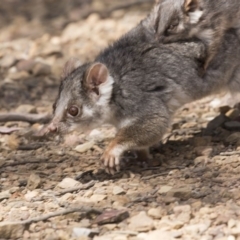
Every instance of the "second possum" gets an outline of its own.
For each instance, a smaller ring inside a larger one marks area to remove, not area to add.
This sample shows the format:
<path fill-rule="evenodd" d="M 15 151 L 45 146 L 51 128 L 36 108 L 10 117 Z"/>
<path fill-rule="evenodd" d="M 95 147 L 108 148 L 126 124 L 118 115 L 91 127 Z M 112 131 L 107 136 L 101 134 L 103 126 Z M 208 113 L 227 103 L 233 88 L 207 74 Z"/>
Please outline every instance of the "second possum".
<path fill-rule="evenodd" d="M 222 41 L 224 34 L 228 29 L 233 28 L 240 29 L 240 0 L 159 0 L 150 16 L 158 38 L 161 42 L 167 43 L 190 39 L 191 38 L 197 38 L 204 42 L 207 46 L 207 57 L 204 64 L 204 69 L 205 71 L 216 54 Z"/>

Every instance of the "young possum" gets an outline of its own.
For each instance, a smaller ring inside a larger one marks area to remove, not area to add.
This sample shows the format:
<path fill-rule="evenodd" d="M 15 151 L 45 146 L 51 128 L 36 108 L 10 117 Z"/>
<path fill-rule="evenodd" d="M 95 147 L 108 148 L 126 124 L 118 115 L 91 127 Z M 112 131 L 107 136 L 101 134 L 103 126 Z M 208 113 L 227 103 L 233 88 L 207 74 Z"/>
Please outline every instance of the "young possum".
<path fill-rule="evenodd" d="M 151 14 L 151 16 L 156 33 L 159 40 L 165 43 L 175 42 L 181 40 L 186 40 L 194 37 L 203 41 L 207 47 L 207 56 L 204 62 L 204 69 L 205 71 L 216 54 L 222 42 L 226 30 L 233 28 L 240 29 L 240 0 L 159 0 Z"/>
<path fill-rule="evenodd" d="M 230 34 L 226 43 L 221 49 L 220 56 L 223 60 L 215 63 L 214 71 L 210 74 L 208 79 L 203 79 L 198 76 L 199 66 L 198 59 L 204 58 L 205 48 L 203 43 L 168 44 L 160 44 L 154 40 L 156 35 L 151 27 L 149 17 L 105 50 L 92 62 L 79 66 L 78 62 L 73 60 L 66 64 L 62 81 L 59 90 L 59 94 L 54 105 L 54 116 L 51 122 L 43 132 L 68 132 L 75 129 L 82 130 L 91 129 L 106 124 L 111 124 L 117 128 L 117 134 L 107 147 L 101 160 L 109 174 L 119 170 L 120 159 L 124 151 L 131 150 L 141 150 L 146 156 L 149 147 L 159 142 L 169 126 L 174 112 L 185 103 L 196 100 L 226 87 L 239 67 L 240 53 L 240 45 L 234 35 Z M 238 85 L 233 87 L 239 89 Z"/>

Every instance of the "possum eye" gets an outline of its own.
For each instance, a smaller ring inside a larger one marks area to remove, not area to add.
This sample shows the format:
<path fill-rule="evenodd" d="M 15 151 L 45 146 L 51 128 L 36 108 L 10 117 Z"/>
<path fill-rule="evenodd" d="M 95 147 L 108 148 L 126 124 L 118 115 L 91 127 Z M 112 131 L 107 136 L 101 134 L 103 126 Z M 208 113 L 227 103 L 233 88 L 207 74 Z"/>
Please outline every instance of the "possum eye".
<path fill-rule="evenodd" d="M 169 26 L 168 30 L 172 30 L 178 26 L 173 24 Z"/>
<path fill-rule="evenodd" d="M 56 108 L 56 101 L 52 106 L 53 112 L 55 112 Z"/>
<path fill-rule="evenodd" d="M 175 20 L 171 22 L 172 23 L 168 26 L 167 30 L 167 33 L 173 32 L 177 27 L 179 24 L 179 19 L 175 19 Z"/>
<path fill-rule="evenodd" d="M 79 108 L 78 107 L 73 105 L 74 106 L 70 106 L 68 109 L 68 114 L 74 117 L 78 115 L 79 113 Z"/>

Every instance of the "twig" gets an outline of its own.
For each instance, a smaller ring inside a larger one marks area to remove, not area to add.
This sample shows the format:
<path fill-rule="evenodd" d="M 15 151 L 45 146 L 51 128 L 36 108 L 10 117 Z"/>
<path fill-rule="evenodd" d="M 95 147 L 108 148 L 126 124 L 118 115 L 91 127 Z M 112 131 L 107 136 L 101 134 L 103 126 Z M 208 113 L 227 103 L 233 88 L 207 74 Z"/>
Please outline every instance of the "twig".
<path fill-rule="evenodd" d="M 27 161 L 18 161 L 10 163 L 4 163 L 4 164 L 0 166 L 0 168 L 4 167 L 8 167 L 20 165 L 35 163 L 41 163 L 46 162 L 56 164 L 63 162 L 66 159 L 62 159 L 58 161 L 53 162 L 49 162 L 49 159 L 42 158 L 40 159 L 39 159 L 31 161 L 25 160 Z"/>
<path fill-rule="evenodd" d="M 168 175 L 169 171 L 167 172 L 165 172 L 152 175 L 143 177 L 140 179 L 144 180 L 148 180 L 159 176 L 163 176 Z"/>
<path fill-rule="evenodd" d="M 48 219 L 53 217 L 65 215 L 76 212 L 84 212 L 86 215 L 89 212 L 102 213 L 102 210 L 96 209 L 86 207 L 83 207 L 79 208 L 74 208 L 66 209 L 61 211 L 55 212 L 38 217 L 32 218 L 24 221 L 20 221 L 19 223 L 29 225 L 29 224 L 48 220 Z"/>
<path fill-rule="evenodd" d="M 135 236 L 139 234 L 138 232 L 127 230 L 121 230 L 123 231 L 119 230 L 115 230 L 117 231 L 111 231 L 112 234 L 119 235 L 126 235 Z"/>
<path fill-rule="evenodd" d="M 149 3 L 154 3 L 154 0 L 137 0 L 124 4 L 120 4 L 122 5 L 115 6 L 104 11 L 94 10 L 90 10 L 84 14 L 83 15 L 83 16 L 81 17 L 86 18 L 90 15 L 94 13 L 99 14 L 101 17 L 105 17 L 109 16 L 112 12 L 123 9 L 129 8 L 140 4 Z"/>
<path fill-rule="evenodd" d="M 136 1 L 129 2 L 125 4 L 122 4 L 111 8 L 106 12 L 109 14 L 114 11 L 118 10 L 132 7 L 136 5 L 147 3 L 154 3 L 154 0 L 134 0 Z"/>
<path fill-rule="evenodd" d="M 92 181 L 88 182 L 88 183 L 81 186 L 74 187 L 69 189 L 67 189 L 63 191 L 56 193 L 55 196 L 59 196 L 63 195 L 67 193 L 76 192 L 74 191 L 84 190 L 89 188 L 95 185 L 96 181 Z"/>
<path fill-rule="evenodd" d="M 47 114 L 32 114 L 14 113 L 6 113 L 4 114 L 0 114 L 0 122 L 16 121 L 20 121 L 32 123 L 46 123 L 50 121 L 51 119 L 51 115 Z"/>
<path fill-rule="evenodd" d="M 1 128 L 0 126 L 0 133 L 3 134 L 11 134 L 13 132 L 21 130 L 21 128 L 17 127 L 10 127 L 10 128 L 2 126 Z"/>
<path fill-rule="evenodd" d="M 240 154 L 240 151 L 234 151 L 230 152 L 222 152 L 221 151 L 220 156 L 229 156 L 236 155 Z"/>
<path fill-rule="evenodd" d="M 40 148 L 45 145 L 42 143 L 34 143 L 32 144 L 20 145 L 18 148 L 18 150 L 35 150 Z"/>
<path fill-rule="evenodd" d="M 162 170 L 173 170 L 177 169 L 178 170 L 185 169 L 186 167 L 187 166 L 182 166 L 170 167 L 165 167 L 161 166 L 157 167 L 147 167 L 140 171 L 158 170 L 162 168 L 165 168 Z"/>
<path fill-rule="evenodd" d="M 155 196 L 147 196 L 145 197 L 140 197 L 133 200 L 132 203 L 145 202 L 147 202 L 151 200 L 152 203 L 153 200 L 151 199 L 155 199 L 157 197 Z"/>
<path fill-rule="evenodd" d="M 155 194 L 152 196 L 144 196 L 136 198 L 126 205 L 127 208 L 129 208 L 135 204 L 135 203 L 144 202 L 152 202 L 154 201 L 156 197 Z"/>

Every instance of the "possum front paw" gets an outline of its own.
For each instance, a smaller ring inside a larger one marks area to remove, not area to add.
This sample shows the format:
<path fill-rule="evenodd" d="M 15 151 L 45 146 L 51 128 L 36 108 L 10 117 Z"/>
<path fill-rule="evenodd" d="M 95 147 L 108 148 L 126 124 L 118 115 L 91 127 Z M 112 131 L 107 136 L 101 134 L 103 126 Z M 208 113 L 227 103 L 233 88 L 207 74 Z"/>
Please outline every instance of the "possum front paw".
<path fill-rule="evenodd" d="M 115 155 L 115 154 L 108 153 L 104 153 L 104 154 L 101 159 L 102 162 L 105 168 L 105 170 L 108 174 L 112 174 L 112 175 L 119 171 L 120 171 L 120 157 Z"/>
<path fill-rule="evenodd" d="M 113 175 L 115 173 L 119 171 L 120 171 L 120 159 L 122 154 L 124 150 L 122 146 L 120 145 L 116 145 L 113 143 L 111 143 L 107 148 L 104 153 L 101 159 L 102 164 L 104 165 L 105 169 L 106 172 Z"/>
<path fill-rule="evenodd" d="M 109 144 L 109 145 L 105 151 L 101 159 L 101 161 L 104 167 L 106 172 L 113 175 L 115 173 L 120 171 L 120 166 L 128 165 L 129 161 L 132 162 L 133 160 L 134 164 L 141 165 L 145 165 L 149 163 L 148 161 L 152 158 L 150 154 L 149 155 L 149 150 L 148 148 L 144 149 L 141 149 L 130 151 L 131 152 L 133 156 L 128 155 L 123 153 L 126 153 L 126 146 L 124 145 L 117 144 L 115 140 Z"/>
<path fill-rule="evenodd" d="M 120 165 L 123 155 L 123 153 L 131 148 L 131 143 L 133 142 L 126 141 L 125 138 L 123 138 L 118 135 L 117 137 L 110 142 L 105 151 L 101 159 L 101 163 L 102 163 L 104 167 L 106 172 L 110 174 L 113 174 L 119 171 L 120 171 Z"/>

